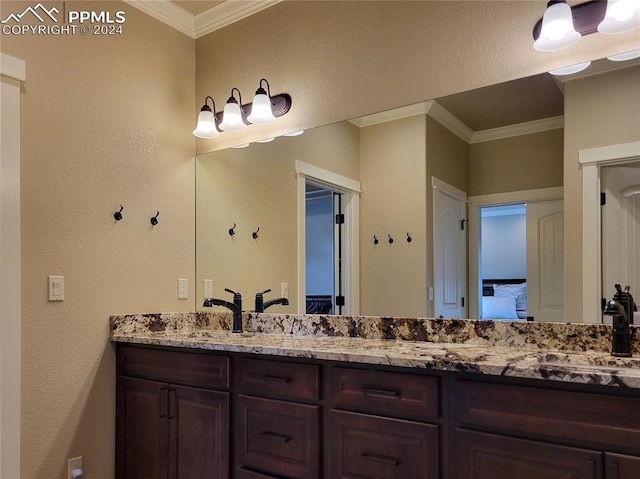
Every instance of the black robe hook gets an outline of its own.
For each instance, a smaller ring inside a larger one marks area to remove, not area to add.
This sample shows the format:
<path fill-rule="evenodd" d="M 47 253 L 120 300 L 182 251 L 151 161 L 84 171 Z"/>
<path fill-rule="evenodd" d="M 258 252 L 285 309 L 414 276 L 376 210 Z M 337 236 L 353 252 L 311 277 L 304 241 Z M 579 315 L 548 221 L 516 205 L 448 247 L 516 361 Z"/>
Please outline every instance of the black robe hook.
<path fill-rule="evenodd" d="M 116 221 L 119 221 L 123 219 L 122 210 L 123 212 L 123 205 L 120 205 L 120 210 L 115 212 L 114 212 L 113 216 Z"/>
<path fill-rule="evenodd" d="M 156 215 L 150 218 L 150 224 L 154 226 L 158 224 L 158 219 L 157 219 L 159 215 L 159 211 L 157 211 Z"/>
<path fill-rule="evenodd" d="M 233 236 L 235 233 L 236 223 L 234 223 L 232 228 L 229 229 L 228 232 L 230 236 Z"/>
<path fill-rule="evenodd" d="M 252 233 L 252 235 L 253 239 L 257 239 L 258 237 L 258 233 L 260 229 L 259 226 L 256 231 Z"/>
<path fill-rule="evenodd" d="M 391 244 L 395 241 L 394 240 L 391 236 L 392 235 L 388 234 L 388 240 L 389 244 Z"/>

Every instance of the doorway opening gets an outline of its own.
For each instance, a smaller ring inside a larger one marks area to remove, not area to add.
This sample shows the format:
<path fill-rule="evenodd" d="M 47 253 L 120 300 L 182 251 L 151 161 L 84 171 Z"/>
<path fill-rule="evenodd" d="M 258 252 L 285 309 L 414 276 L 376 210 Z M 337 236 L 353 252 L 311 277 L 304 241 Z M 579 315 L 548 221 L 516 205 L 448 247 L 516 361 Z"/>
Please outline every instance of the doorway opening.
<path fill-rule="evenodd" d="M 306 314 L 342 314 L 344 305 L 343 281 L 342 266 L 344 214 L 341 214 L 342 194 L 329 188 L 306 181 Z"/>

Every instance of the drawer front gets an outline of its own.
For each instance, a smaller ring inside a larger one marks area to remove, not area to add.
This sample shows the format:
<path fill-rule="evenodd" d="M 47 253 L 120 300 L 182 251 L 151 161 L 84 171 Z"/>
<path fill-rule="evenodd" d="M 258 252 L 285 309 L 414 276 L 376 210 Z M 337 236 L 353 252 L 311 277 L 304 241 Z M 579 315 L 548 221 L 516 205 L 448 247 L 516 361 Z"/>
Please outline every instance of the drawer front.
<path fill-rule="evenodd" d="M 605 475 L 606 479 L 635 479 L 640 478 L 640 457 L 635 457 L 610 453 L 605 453 Z"/>
<path fill-rule="evenodd" d="M 127 376 L 138 377 L 160 381 L 207 388 L 229 388 L 229 358 L 222 356 L 192 352 L 147 349 L 133 346 L 125 346 L 119 345 L 117 351 L 117 374 Z"/>
<path fill-rule="evenodd" d="M 391 372 L 385 372 L 336 367 L 329 370 L 329 396 L 333 407 L 383 414 L 388 416 L 426 420 L 435 419 L 440 416 L 439 397 L 439 378 L 419 375 Z"/>
<path fill-rule="evenodd" d="M 319 369 L 317 365 L 258 359 L 240 358 L 234 365 L 236 384 L 242 393 L 264 396 L 272 396 L 285 399 L 304 400 L 319 400 Z"/>
<path fill-rule="evenodd" d="M 256 472 L 245 469 L 238 469 L 235 475 L 235 479 L 278 479 L 277 477 Z"/>
<path fill-rule="evenodd" d="M 318 406 L 306 405 L 240 395 L 237 398 L 237 421 L 236 450 L 237 466 L 273 474 L 302 479 L 314 479 L 319 477 L 319 444 L 320 440 L 319 425 L 320 411 Z"/>
<path fill-rule="evenodd" d="M 533 435 L 538 438 L 556 441 L 561 439 L 570 440 L 577 444 L 595 448 L 609 448 L 632 454 L 640 454 L 640 415 L 630 412 L 640 410 L 640 395 L 635 398 L 570 391 L 554 390 L 535 387 L 486 383 L 469 380 L 459 380 L 454 383 L 449 396 L 451 400 L 451 417 L 456 419 L 457 425 L 479 427 L 498 432 Z"/>
<path fill-rule="evenodd" d="M 330 414 L 330 434 L 331 440 L 328 445 L 330 453 L 330 479 L 435 479 L 439 477 L 438 454 L 438 426 L 422 424 L 407 421 L 332 410 Z"/>
<path fill-rule="evenodd" d="M 455 470 L 454 479 L 492 479 L 496 478 L 505 479 L 540 478 L 551 479 L 598 479 L 602 477 L 602 456 L 600 452 L 518 439 L 480 432 L 459 429 L 456 431 L 453 449 L 455 456 L 453 466 Z"/>

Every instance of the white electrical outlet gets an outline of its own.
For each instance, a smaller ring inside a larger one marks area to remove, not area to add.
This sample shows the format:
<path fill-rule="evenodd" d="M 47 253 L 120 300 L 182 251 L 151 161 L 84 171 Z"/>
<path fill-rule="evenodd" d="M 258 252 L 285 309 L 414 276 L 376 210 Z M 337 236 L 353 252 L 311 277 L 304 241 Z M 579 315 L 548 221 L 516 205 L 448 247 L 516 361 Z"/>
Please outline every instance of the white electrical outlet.
<path fill-rule="evenodd" d="M 74 475 L 72 471 L 82 471 L 82 455 L 77 457 L 68 459 L 68 479 L 75 479 L 83 476 Z"/>
<path fill-rule="evenodd" d="M 213 280 L 209 279 L 205 279 L 204 282 L 204 290 L 203 294 L 204 298 L 213 298 Z"/>
<path fill-rule="evenodd" d="M 178 279 L 178 299 L 187 299 L 188 297 L 188 279 Z"/>
<path fill-rule="evenodd" d="M 288 300 L 289 292 L 289 287 L 288 283 L 281 283 L 281 297 L 283 298 L 287 298 Z"/>

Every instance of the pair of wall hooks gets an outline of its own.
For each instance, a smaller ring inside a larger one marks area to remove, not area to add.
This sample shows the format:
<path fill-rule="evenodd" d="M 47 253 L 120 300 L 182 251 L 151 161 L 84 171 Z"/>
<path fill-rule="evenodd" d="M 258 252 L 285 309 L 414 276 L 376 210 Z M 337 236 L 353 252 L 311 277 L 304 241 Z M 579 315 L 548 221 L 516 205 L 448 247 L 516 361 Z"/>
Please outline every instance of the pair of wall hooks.
<path fill-rule="evenodd" d="M 409 243 L 411 243 L 413 239 L 410 234 L 411 233 L 407 233 L 406 241 Z M 394 240 L 390 233 L 389 235 L 388 233 L 388 242 L 389 244 L 393 244 L 394 242 Z M 373 236 L 373 241 L 374 245 L 380 244 L 379 243 L 379 241 L 375 234 Z"/>
<path fill-rule="evenodd" d="M 235 234 L 236 223 L 234 223 L 232 229 L 231 227 L 228 231 L 228 233 L 230 236 L 234 236 Z M 258 233 L 260 229 L 260 227 L 258 227 L 257 230 L 252 233 L 252 238 L 254 239 L 258 239 L 259 236 Z"/>
<path fill-rule="evenodd" d="M 116 221 L 120 221 L 124 218 L 122 213 L 123 209 L 123 205 L 120 205 L 120 209 L 118 211 L 114 212 L 113 216 Z M 151 225 L 154 226 L 158 224 L 158 221 L 159 211 L 157 211 L 155 216 L 151 217 L 150 220 Z"/>

